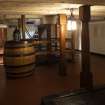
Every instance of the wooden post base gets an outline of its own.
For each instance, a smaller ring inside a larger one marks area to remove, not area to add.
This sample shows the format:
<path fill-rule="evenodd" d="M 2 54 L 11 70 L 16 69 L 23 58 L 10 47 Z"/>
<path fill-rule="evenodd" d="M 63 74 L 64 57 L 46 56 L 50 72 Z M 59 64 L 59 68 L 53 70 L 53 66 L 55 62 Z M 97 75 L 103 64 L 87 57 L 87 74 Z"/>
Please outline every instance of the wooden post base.
<path fill-rule="evenodd" d="M 83 88 L 92 88 L 93 86 L 93 77 L 92 72 L 80 72 L 80 87 Z"/>
<path fill-rule="evenodd" d="M 67 75 L 67 71 L 66 64 L 61 62 L 59 64 L 59 75 L 62 76 L 66 76 Z"/>

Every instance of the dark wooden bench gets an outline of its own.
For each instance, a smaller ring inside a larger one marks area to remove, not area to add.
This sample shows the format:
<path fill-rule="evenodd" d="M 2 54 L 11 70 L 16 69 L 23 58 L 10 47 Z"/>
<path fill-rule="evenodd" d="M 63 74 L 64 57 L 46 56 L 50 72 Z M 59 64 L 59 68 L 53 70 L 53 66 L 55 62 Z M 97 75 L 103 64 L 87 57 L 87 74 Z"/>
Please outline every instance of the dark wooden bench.
<path fill-rule="evenodd" d="M 43 97 L 41 103 L 41 105 L 105 105 L 105 84 L 104 86 L 98 87 L 96 87 L 92 89 L 80 89 L 75 91 L 65 92 L 58 94 L 47 96 Z"/>

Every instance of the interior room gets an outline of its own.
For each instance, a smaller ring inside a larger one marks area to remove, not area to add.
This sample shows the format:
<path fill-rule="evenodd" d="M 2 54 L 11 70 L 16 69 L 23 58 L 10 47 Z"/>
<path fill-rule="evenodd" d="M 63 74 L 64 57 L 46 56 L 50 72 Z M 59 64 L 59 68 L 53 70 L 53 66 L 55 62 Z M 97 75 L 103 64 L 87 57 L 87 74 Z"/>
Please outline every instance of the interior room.
<path fill-rule="evenodd" d="M 105 40 L 105 1 L 100 1 L 96 0 L 90 1 L 84 1 L 80 0 L 76 1 L 70 0 L 55 0 L 51 1 L 45 0 L 45 2 L 41 0 L 0 0 L 0 105 L 100 105 L 104 104 L 105 88 L 105 44 L 104 46 Z"/>

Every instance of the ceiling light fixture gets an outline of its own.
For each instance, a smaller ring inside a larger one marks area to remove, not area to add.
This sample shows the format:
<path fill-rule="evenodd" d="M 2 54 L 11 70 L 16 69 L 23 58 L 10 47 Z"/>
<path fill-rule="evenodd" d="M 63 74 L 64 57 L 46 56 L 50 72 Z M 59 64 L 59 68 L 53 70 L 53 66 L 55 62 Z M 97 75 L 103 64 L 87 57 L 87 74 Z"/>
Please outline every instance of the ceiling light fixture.
<path fill-rule="evenodd" d="M 74 15 L 73 16 L 73 12 L 74 8 L 70 8 L 69 11 L 70 9 L 70 14 L 71 12 L 69 19 L 68 17 L 67 26 L 67 30 L 69 31 L 73 31 L 77 29 L 77 26 Z"/>

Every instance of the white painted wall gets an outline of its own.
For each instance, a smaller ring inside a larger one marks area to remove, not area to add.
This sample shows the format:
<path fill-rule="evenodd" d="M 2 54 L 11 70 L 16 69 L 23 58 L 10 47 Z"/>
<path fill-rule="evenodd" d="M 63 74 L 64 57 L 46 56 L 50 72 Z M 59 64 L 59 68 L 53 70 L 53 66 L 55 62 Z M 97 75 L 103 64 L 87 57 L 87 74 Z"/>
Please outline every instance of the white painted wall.
<path fill-rule="evenodd" d="M 12 40 L 13 40 L 13 34 L 14 28 L 8 28 L 7 31 L 7 41 Z"/>
<path fill-rule="evenodd" d="M 53 15 L 45 15 L 47 16 L 43 16 L 42 20 L 42 24 L 56 24 L 57 22 L 57 16 Z"/>
<path fill-rule="evenodd" d="M 14 19 L 10 19 L 12 20 L 8 20 L 6 24 L 8 25 L 7 32 L 7 40 L 6 38 L 7 41 L 12 40 L 13 40 L 13 33 L 15 29 L 16 24 L 17 26 L 18 20 Z"/>
<path fill-rule="evenodd" d="M 101 54 L 105 54 L 105 21 L 96 21 L 94 22 L 90 22 L 89 25 L 89 30 L 90 44 L 90 52 Z M 81 21 L 77 22 L 77 25 L 78 27 L 75 39 L 76 39 L 75 45 L 75 49 L 81 50 L 81 22 L 79 22 Z"/>
<path fill-rule="evenodd" d="M 89 27 L 90 41 L 90 51 L 95 53 L 104 54 L 105 54 L 105 21 L 99 21 L 97 22 L 90 22 Z"/>
<path fill-rule="evenodd" d="M 90 51 L 95 53 L 104 54 L 105 54 L 105 21 L 100 21 L 96 22 L 90 22 L 89 24 L 89 28 L 90 42 Z M 75 49 L 81 50 L 81 22 L 79 21 L 77 21 L 77 27 L 78 27 L 75 37 L 76 41 L 75 42 Z M 14 28 L 8 28 L 7 33 L 7 40 L 12 40 L 13 38 L 13 32 Z"/>
<path fill-rule="evenodd" d="M 13 33 L 15 29 L 16 26 L 18 26 L 18 20 L 16 19 L 14 19 L 7 22 L 8 27 L 7 32 L 7 42 L 9 40 L 13 40 Z M 25 21 L 32 21 L 35 23 L 31 24 L 25 24 L 26 27 L 30 35 L 34 35 L 35 31 L 37 31 L 37 26 L 35 26 L 40 24 L 40 19 L 28 19 Z M 26 38 L 30 38 L 27 36 L 27 32 L 26 34 Z M 22 39 L 22 36 L 20 33 L 21 37 Z M 21 32 L 21 29 L 20 30 Z"/>
<path fill-rule="evenodd" d="M 81 32 L 82 26 L 81 25 L 81 21 L 77 21 L 77 29 L 75 35 L 75 49 L 80 50 L 81 50 Z"/>

